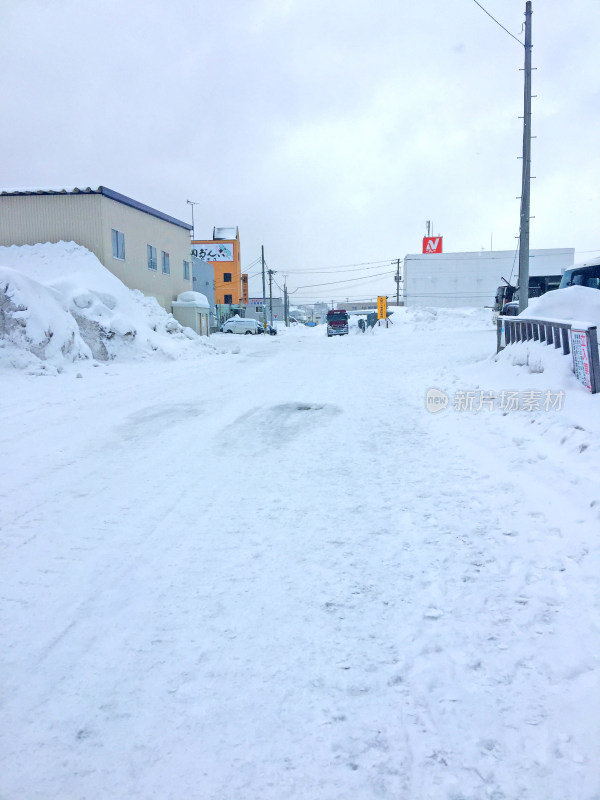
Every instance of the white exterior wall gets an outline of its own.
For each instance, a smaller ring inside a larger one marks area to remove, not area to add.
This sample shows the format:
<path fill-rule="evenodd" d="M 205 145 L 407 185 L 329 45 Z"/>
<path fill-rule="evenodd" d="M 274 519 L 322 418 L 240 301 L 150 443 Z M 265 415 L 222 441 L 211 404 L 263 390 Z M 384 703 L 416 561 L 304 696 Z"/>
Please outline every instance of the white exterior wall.
<path fill-rule="evenodd" d="M 256 312 L 256 306 L 262 306 L 262 298 L 249 298 L 249 302 L 245 306 L 246 310 L 245 317 L 249 319 L 255 319 L 259 321 L 263 321 L 263 312 Z M 272 301 L 273 315 L 274 321 L 283 321 L 284 319 L 283 299 L 278 297 L 273 297 Z M 266 302 L 267 317 L 270 321 L 270 309 L 269 298 L 267 295 Z"/>
<path fill-rule="evenodd" d="M 29 195 L 0 197 L 0 245 L 6 246 L 17 245 L 29 245 L 48 242 L 73 241 L 85 247 L 95 254 L 101 262 L 105 263 L 105 255 L 101 225 L 101 195 L 93 193 L 82 193 L 75 195 Z M 113 253 L 111 244 L 109 254 Z"/>
<path fill-rule="evenodd" d="M 102 195 L 101 212 L 102 224 L 103 249 L 106 256 L 103 264 L 130 288 L 139 290 L 147 295 L 154 296 L 163 307 L 170 311 L 172 302 L 181 293 L 192 290 L 191 271 L 191 255 L 190 236 L 188 230 Z M 112 228 L 121 231 L 125 237 L 125 261 L 113 258 L 111 232 Z M 157 270 L 148 270 L 147 249 L 148 243 L 157 249 Z M 161 256 L 163 250 L 170 254 L 170 275 L 163 275 Z M 190 280 L 183 280 L 183 263 L 184 259 L 190 263 Z"/>
<path fill-rule="evenodd" d="M 210 336 L 210 316 L 208 308 L 202 307 L 189 303 L 184 303 L 174 302 L 172 308 L 172 313 L 175 319 L 184 327 L 189 327 L 197 333 L 206 336 Z"/>
<path fill-rule="evenodd" d="M 100 194 L 83 192 L 78 194 L 0 196 L 0 245 L 20 245 L 64 241 L 73 241 L 87 248 L 97 256 L 101 263 L 129 287 L 155 297 L 166 310 L 171 311 L 171 303 L 181 293 L 192 290 L 190 234 L 187 229 Z M 123 233 L 125 238 L 125 261 L 113 258 L 111 232 L 113 228 Z M 153 245 L 157 251 L 157 271 L 149 270 L 147 264 L 147 244 Z M 170 254 L 170 276 L 162 273 L 161 254 L 163 250 Z M 183 279 L 183 260 L 190 263 L 190 280 Z"/>
<path fill-rule="evenodd" d="M 406 306 L 461 307 L 483 307 L 493 305 L 497 287 L 503 283 L 503 277 L 515 284 L 518 279 L 518 255 L 513 251 L 483 251 L 470 253 L 417 254 L 404 256 L 403 292 Z M 561 275 L 574 261 L 574 248 L 530 250 L 530 275 Z"/>

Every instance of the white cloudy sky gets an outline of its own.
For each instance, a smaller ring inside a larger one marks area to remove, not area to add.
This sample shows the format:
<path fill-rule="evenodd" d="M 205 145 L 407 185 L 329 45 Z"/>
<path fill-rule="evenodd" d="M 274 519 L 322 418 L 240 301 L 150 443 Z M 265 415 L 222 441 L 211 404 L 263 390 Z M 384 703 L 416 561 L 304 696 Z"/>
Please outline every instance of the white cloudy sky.
<path fill-rule="evenodd" d="M 522 137 L 523 48 L 470 0 L 95 0 L 0 0 L 0 55 L 2 104 L 0 186 L 6 187 L 106 186 L 190 222 L 188 199 L 194 200 L 197 237 L 211 236 L 213 225 L 240 227 L 243 264 L 253 275 L 261 244 L 280 282 L 285 274 L 298 299 L 360 298 L 394 291 L 392 260 L 420 250 L 427 219 L 444 238 L 445 252 L 514 248 L 518 225 Z M 600 10 L 597 0 L 533 0 L 534 81 L 532 174 L 531 247 L 575 247 L 582 259 L 600 252 L 600 99 L 598 57 Z M 513 34 L 520 38 L 526 0 L 482 0 L 482 5 Z M 360 280 L 323 287 L 313 285 L 357 276 Z M 365 264 L 363 271 L 334 270 L 336 266 Z"/>

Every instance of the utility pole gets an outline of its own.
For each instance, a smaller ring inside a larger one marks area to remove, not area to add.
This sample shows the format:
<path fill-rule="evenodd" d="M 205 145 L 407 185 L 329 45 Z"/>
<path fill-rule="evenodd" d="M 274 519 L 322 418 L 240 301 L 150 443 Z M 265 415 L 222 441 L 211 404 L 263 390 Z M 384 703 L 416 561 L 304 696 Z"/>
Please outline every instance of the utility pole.
<path fill-rule="evenodd" d="M 289 301 L 287 289 L 287 276 L 285 276 L 284 285 L 284 316 L 285 326 L 288 327 L 290 326 L 289 317 L 289 310 L 288 303 Z"/>
<path fill-rule="evenodd" d="M 265 267 L 264 250 L 264 246 L 261 246 L 262 273 L 263 304 L 263 322 L 264 330 L 266 333 L 267 325 L 266 295 Z"/>
<path fill-rule="evenodd" d="M 400 260 L 399 258 L 396 260 L 397 264 L 397 268 L 396 277 L 395 275 L 397 289 L 396 293 L 397 303 L 397 307 L 399 307 L 399 298 L 400 276 Z"/>
<path fill-rule="evenodd" d="M 268 270 L 269 280 L 269 289 L 270 311 L 270 323 L 273 327 L 273 317 L 272 294 L 272 277 L 275 271 L 271 269 Z"/>
<path fill-rule="evenodd" d="M 522 186 L 520 222 L 519 245 L 519 313 L 523 312 L 528 306 L 529 276 L 529 235 L 530 213 L 530 172 L 531 150 L 531 62 L 532 40 L 532 0 L 527 0 L 525 15 L 525 54 L 524 77 L 524 110 L 523 143 Z"/>

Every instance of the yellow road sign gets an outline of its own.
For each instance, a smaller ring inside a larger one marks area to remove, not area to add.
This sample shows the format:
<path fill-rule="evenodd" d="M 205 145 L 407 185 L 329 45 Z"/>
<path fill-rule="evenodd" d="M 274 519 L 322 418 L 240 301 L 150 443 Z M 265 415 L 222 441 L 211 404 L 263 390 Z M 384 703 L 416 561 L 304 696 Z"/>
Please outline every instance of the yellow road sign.
<path fill-rule="evenodd" d="M 383 296 L 378 296 L 377 303 L 378 320 L 387 319 L 387 297 Z"/>

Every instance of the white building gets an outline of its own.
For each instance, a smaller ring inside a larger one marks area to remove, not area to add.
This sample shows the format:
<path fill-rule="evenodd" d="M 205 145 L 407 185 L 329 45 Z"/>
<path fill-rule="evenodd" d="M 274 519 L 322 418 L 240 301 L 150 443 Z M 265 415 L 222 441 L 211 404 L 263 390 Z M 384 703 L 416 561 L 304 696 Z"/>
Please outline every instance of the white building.
<path fill-rule="evenodd" d="M 250 319 L 263 320 L 263 300 L 261 296 L 260 298 L 249 298 L 246 307 L 245 316 Z M 283 299 L 280 297 L 272 297 L 273 322 L 284 321 L 284 314 Z M 270 297 L 267 294 L 266 301 L 267 318 L 270 320 L 271 308 Z"/>
<path fill-rule="evenodd" d="M 154 297 L 168 312 L 179 294 L 192 289 L 190 233 L 192 226 L 105 187 L 46 190 L 12 190 L 0 191 L 0 245 L 29 245 L 48 242 L 73 241 L 93 252 L 104 266 L 127 286 Z"/>
<path fill-rule="evenodd" d="M 497 287 L 503 283 L 503 277 L 515 286 L 518 281 L 518 251 L 481 251 L 474 252 L 406 255 L 404 260 L 403 287 L 405 305 L 409 307 L 423 306 L 446 307 L 483 307 L 493 305 Z M 530 250 L 530 276 L 555 276 L 559 278 L 567 267 L 574 263 L 574 248 Z"/>

